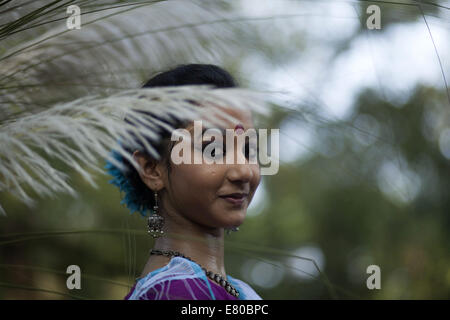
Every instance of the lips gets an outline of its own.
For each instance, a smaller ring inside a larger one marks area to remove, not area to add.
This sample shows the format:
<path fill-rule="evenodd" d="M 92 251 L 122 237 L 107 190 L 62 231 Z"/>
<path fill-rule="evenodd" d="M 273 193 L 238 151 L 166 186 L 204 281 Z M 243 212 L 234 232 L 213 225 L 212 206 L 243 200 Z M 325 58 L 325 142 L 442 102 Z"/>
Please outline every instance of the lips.
<path fill-rule="evenodd" d="M 232 204 L 237 205 L 242 205 L 247 198 L 248 197 L 248 193 L 231 193 L 233 194 L 229 194 L 221 196 L 219 197 L 221 198 Z"/>
<path fill-rule="evenodd" d="M 220 197 L 229 197 L 237 199 L 240 199 L 244 197 L 248 196 L 248 193 L 231 193 L 233 194 L 228 194 Z"/>

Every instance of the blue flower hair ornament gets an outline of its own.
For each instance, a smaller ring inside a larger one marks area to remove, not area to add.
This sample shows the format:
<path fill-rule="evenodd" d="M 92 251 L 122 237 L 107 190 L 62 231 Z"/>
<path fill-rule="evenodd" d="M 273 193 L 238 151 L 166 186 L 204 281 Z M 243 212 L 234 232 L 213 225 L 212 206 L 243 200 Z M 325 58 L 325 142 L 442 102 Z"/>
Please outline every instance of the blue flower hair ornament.
<path fill-rule="evenodd" d="M 107 160 L 104 168 L 107 169 L 107 173 L 111 175 L 114 178 L 107 182 L 118 187 L 120 191 L 125 193 L 125 197 L 121 200 L 120 204 L 125 204 L 130 211 L 130 215 L 137 211 L 144 217 L 147 217 L 147 210 L 151 209 L 148 209 L 142 204 L 140 202 L 135 189 L 128 180 L 120 169 Z M 115 158 L 118 162 L 124 163 L 123 157 L 117 152 L 113 150 L 110 155 Z"/>

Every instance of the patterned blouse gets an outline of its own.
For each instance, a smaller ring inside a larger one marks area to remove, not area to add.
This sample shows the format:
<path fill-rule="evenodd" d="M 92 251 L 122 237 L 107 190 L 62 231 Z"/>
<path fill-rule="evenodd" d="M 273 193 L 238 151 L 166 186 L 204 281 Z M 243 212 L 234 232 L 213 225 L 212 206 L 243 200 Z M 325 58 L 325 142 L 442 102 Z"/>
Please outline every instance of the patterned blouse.
<path fill-rule="evenodd" d="M 227 275 L 227 281 L 231 283 L 239 292 L 239 298 L 236 298 L 228 293 L 223 287 L 208 278 L 200 266 L 196 263 L 181 257 L 172 257 L 168 265 L 151 272 L 144 277 L 138 280 L 124 299 L 129 300 L 238 300 L 263 300 L 249 285 L 242 281 Z"/>

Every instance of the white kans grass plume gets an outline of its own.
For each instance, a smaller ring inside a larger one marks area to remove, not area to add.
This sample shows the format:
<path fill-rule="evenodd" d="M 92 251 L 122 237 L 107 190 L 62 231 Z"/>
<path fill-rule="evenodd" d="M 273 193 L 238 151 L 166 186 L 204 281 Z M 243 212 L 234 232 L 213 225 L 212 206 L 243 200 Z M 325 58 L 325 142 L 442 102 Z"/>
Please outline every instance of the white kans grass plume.
<path fill-rule="evenodd" d="M 233 37 L 235 30 L 229 24 L 237 14 L 222 1 L 205 2 L 188 0 L 176 1 L 29 1 L 19 1 L 0 3 L 0 10 L 3 14 L 0 35 L 0 192 L 8 192 L 32 207 L 36 202 L 25 190 L 25 185 L 41 196 L 53 196 L 59 192 L 66 192 L 76 197 L 77 193 L 70 185 L 67 174 L 57 169 L 50 163 L 50 159 L 58 160 L 80 173 L 93 187 L 97 187 L 88 168 L 104 174 L 103 165 L 98 163 L 99 157 L 123 168 L 109 153 L 114 149 L 137 166 L 134 161 L 116 141 L 131 141 L 133 131 L 149 153 L 156 154 L 154 148 L 144 140 L 159 141 L 159 126 L 164 126 L 165 122 L 144 118 L 138 111 L 150 112 L 163 119 L 173 116 L 179 119 L 209 119 L 211 125 L 220 123 L 217 117 L 230 118 L 217 108 L 215 114 L 211 113 L 217 105 L 240 108 L 266 113 L 262 95 L 242 89 L 213 89 L 203 86 L 138 89 L 151 75 L 181 63 L 208 63 L 219 64 L 238 52 Z M 63 3 L 79 5 L 81 10 L 81 30 L 69 30 L 65 27 L 67 15 L 63 7 Z M 189 101 L 194 100 L 212 108 L 200 108 Z M 125 114 L 130 121 L 134 121 L 134 128 L 123 121 Z M 50 4 L 46 9 L 34 15 L 28 15 Z M 0 202 L 0 214 L 6 214 Z"/>
<path fill-rule="evenodd" d="M 3 102 L 14 104 L 15 108 L 4 108 L 2 117 L 25 111 L 41 110 L 52 104 L 69 101 L 75 98 L 95 94 L 111 94 L 120 90 L 137 88 L 150 75 L 184 62 L 212 63 L 220 65 L 224 58 L 229 58 L 236 54 L 233 31 L 227 19 L 232 20 L 236 13 L 220 9 L 221 1 L 215 1 L 207 5 L 200 5 L 195 1 L 184 0 L 180 1 L 138 1 L 127 3 L 117 1 L 111 2 L 110 7 L 121 5 L 120 7 L 94 12 L 97 8 L 92 1 L 86 5 L 80 4 L 82 25 L 80 30 L 69 30 L 66 26 L 67 15 L 64 10 L 58 9 L 61 14 L 48 20 L 60 18 L 60 20 L 25 30 L 0 39 L 0 63 L 1 67 L 0 82 Z M 38 36 L 35 29 L 43 31 Z M 45 15 L 37 21 L 45 21 Z M 74 5 L 81 1 L 73 1 Z"/>
<path fill-rule="evenodd" d="M 138 168 L 137 162 L 117 142 L 119 138 L 126 146 L 138 142 L 143 144 L 147 152 L 158 157 L 157 151 L 144 138 L 157 142 L 160 138 L 160 126 L 169 130 L 175 129 L 166 123 L 157 119 L 143 116 L 142 112 L 151 113 L 162 119 L 170 119 L 174 117 L 181 120 L 189 120 L 202 119 L 206 126 L 222 126 L 225 119 L 237 120 L 227 114 L 217 106 L 222 106 L 265 113 L 264 101 L 261 94 L 240 88 L 212 89 L 207 86 L 181 86 L 172 87 L 148 88 L 124 91 L 105 98 L 87 97 L 52 107 L 39 113 L 18 118 L 0 125 L 0 192 L 8 191 L 29 206 L 33 206 L 35 202 L 25 191 L 23 186 L 27 185 L 38 194 L 51 196 L 57 192 L 66 192 L 77 197 L 76 191 L 68 183 L 66 174 L 52 167 L 47 158 L 55 158 L 79 172 L 93 187 L 97 188 L 92 176 L 85 168 L 89 168 L 101 173 L 105 173 L 98 161 L 98 157 L 108 160 L 119 168 L 123 169 L 123 165 L 115 160 L 110 153 L 113 148 Z M 44 151 L 45 155 L 40 155 L 35 149 Z M 0 210 L 2 214 L 6 213 L 0 203 Z M 125 117 L 133 124 L 124 122 Z M 207 106 L 201 108 L 196 103 Z"/>

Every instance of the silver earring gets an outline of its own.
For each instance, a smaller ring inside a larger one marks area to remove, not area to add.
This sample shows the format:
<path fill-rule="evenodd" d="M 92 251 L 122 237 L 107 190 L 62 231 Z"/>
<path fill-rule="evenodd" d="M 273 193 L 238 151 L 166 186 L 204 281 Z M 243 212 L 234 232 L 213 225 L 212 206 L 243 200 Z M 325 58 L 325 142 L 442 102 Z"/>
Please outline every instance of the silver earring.
<path fill-rule="evenodd" d="M 163 233 L 162 228 L 164 224 L 164 219 L 159 213 L 158 200 L 158 196 L 157 191 L 154 191 L 155 204 L 153 208 L 153 214 L 151 214 L 148 218 L 148 232 L 153 238 L 157 238 L 162 236 L 164 232 Z"/>
<path fill-rule="evenodd" d="M 228 236 L 232 230 L 233 233 L 234 232 L 235 232 L 239 231 L 239 227 L 233 227 L 231 228 L 227 228 L 226 230 Z"/>

